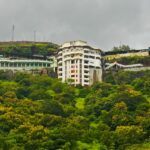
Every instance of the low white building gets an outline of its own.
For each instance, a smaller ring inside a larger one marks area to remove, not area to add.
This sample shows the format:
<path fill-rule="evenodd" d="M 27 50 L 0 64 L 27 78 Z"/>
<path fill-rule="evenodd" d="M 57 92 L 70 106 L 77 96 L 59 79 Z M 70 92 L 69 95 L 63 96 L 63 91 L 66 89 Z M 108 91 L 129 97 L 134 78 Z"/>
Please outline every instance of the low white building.
<path fill-rule="evenodd" d="M 59 49 L 58 56 L 57 55 L 58 69 L 58 78 L 62 80 L 62 82 L 67 82 L 68 80 L 71 81 L 71 84 L 76 85 L 83 85 L 81 86 L 91 85 L 95 82 L 100 81 L 102 81 L 102 74 L 101 55 L 101 50 L 90 46 L 85 42 L 83 41 L 70 41 L 72 42 L 67 42 L 62 45 Z"/>
<path fill-rule="evenodd" d="M 45 60 L 40 60 L 24 59 L 13 59 L 5 58 L 1 58 L 0 61 L 0 70 L 12 70 L 14 72 L 20 71 L 24 71 L 29 72 L 33 70 L 40 70 L 44 68 L 52 68 L 53 66 L 53 62 Z"/>
<path fill-rule="evenodd" d="M 107 72 L 108 71 L 115 71 L 119 70 L 130 71 L 139 71 L 146 70 L 150 70 L 150 67 L 149 66 L 145 66 L 142 64 L 137 64 L 125 65 L 115 62 L 113 63 L 107 63 L 105 64 L 106 66 L 104 70 Z"/>

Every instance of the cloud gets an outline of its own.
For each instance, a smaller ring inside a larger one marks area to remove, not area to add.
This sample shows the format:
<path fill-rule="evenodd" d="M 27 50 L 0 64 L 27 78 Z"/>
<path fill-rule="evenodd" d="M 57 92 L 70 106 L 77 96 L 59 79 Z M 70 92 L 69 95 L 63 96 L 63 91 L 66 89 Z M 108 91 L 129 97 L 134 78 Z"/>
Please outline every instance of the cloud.
<path fill-rule="evenodd" d="M 114 46 L 121 44 L 127 44 L 134 48 L 147 48 L 149 45 L 150 33 L 150 10 L 148 6 L 150 5 L 150 1 L 146 0 L 139 1 L 135 0 L 123 0 L 125 1 L 117 0 L 83 0 L 81 1 L 75 0 L 15 0 L 0 0 L 0 40 L 10 40 L 11 36 L 11 28 L 14 23 L 15 25 L 15 40 L 33 40 L 33 33 L 36 29 L 37 40 L 52 41 L 56 43 L 62 43 L 66 41 L 79 39 L 87 41 L 91 44 L 96 46 L 105 50 L 110 50 Z"/>

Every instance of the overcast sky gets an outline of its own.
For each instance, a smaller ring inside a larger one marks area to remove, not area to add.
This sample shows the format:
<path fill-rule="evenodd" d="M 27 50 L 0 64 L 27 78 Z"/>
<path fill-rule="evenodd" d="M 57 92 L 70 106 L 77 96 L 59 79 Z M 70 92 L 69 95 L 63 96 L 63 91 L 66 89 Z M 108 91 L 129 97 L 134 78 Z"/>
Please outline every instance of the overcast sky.
<path fill-rule="evenodd" d="M 0 0 L 0 41 L 6 41 L 11 40 L 11 35 L 12 25 L 15 24 L 15 40 L 34 40 L 34 31 L 36 31 L 36 37 L 37 41 L 51 41 L 60 44 L 66 41 L 75 40 L 80 39 L 86 41 L 90 44 L 98 47 L 104 50 L 110 50 L 113 46 L 117 46 L 121 44 L 126 44 L 133 48 L 148 48 L 150 45 L 150 0 Z"/>

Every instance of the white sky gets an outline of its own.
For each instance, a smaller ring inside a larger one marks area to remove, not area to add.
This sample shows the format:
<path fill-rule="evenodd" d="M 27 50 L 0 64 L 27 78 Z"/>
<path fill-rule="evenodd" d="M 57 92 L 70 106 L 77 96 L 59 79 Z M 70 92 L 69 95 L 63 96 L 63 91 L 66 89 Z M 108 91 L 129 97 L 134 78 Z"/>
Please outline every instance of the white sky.
<path fill-rule="evenodd" d="M 0 0 L 0 41 L 6 41 L 11 40 L 11 29 L 13 24 L 15 24 L 15 40 L 34 40 L 34 30 L 36 30 L 36 37 L 38 41 L 47 41 L 54 42 L 60 44 L 66 41 L 75 40 L 83 40 L 104 50 L 110 50 L 113 46 L 117 46 L 121 44 L 126 44 L 133 48 L 148 48 L 150 45 L 150 0 Z"/>

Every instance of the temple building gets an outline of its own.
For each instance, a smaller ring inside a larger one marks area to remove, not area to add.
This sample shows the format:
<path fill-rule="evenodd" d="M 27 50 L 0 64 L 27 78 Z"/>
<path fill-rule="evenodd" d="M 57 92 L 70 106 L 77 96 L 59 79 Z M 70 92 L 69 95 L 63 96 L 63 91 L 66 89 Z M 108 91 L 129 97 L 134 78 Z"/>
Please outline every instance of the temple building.
<path fill-rule="evenodd" d="M 57 55 L 58 71 L 58 78 L 61 79 L 62 82 L 70 82 L 71 80 L 71 84 L 76 85 L 74 86 L 79 85 L 86 86 L 91 85 L 95 82 L 102 81 L 102 73 L 101 54 L 101 50 L 90 46 L 85 42 L 83 41 L 70 41 L 72 42 L 67 42 L 62 45 L 59 49 L 58 56 Z"/>

